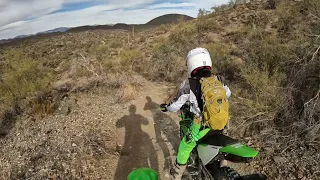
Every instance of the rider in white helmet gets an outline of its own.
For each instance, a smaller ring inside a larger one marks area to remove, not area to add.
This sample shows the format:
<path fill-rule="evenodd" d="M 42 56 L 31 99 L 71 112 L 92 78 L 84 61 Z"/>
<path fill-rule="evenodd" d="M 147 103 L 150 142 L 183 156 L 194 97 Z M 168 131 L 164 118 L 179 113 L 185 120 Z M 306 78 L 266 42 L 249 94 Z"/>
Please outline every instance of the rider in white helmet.
<path fill-rule="evenodd" d="M 199 117 L 202 109 L 201 110 L 202 104 L 200 91 L 196 88 L 200 88 L 195 85 L 202 77 L 208 77 L 212 76 L 211 70 L 212 64 L 209 52 L 204 48 L 195 48 L 189 52 L 186 59 L 187 63 L 188 73 L 188 78 L 182 83 L 176 96 L 173 101 L 169 105 L 165 104 L 161 104 L 161 110 L 165 112 L 167 111 L 174 112 L 178 112 L 181 108 L 187 101 L 193 104 L 190 108 L 190 112 Z M 187 162 L 189 157 L 192 150 L 196 145 L 196 143 L 201 137 L 193 137 L 194 141 L 190 142 L 186 142 L 184 138 L 180 143 L 175 166 L 170 172 L 174 180 L 180 180 L 184 171 L 185 171 Z M 231 92 L 221 76 L 219 79 L 223 84 L 226 91 L 227 98 L 231 97 Z"/>

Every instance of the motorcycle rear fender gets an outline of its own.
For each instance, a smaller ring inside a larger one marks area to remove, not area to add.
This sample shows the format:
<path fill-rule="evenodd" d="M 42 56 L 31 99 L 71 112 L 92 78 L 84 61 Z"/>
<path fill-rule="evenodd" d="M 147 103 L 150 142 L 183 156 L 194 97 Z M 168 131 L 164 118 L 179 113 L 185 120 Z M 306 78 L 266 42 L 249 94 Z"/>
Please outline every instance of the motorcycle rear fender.
<path fill-rule="evenodd" d="M 252 158 L 257 156 L 259 152 L 247 146 L 240 143 L 236 143 L 219 149 L 219 151 L 224 153 L 231 154 L 241 157 L 248 158 Z"/>

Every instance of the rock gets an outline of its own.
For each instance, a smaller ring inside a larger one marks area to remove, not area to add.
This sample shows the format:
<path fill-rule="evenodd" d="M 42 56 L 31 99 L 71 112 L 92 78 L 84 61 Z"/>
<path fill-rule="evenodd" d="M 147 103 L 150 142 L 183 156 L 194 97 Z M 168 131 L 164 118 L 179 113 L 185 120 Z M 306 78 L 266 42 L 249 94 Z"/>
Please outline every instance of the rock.
<path fill-rule="evenodd" d="M 71 87 L 72 87 L 74 82 L 73 83 L 72 79 L 63 79 L 65 80 L 60 80 L 56 82 L 53 86 L 53 89 L 58 91 L 59 92 L 66 92 L 70 91 Z"/>
<path fill-rule="evenodd" d="M 277 164 L 286 162 L 287 161 L 286 158 L 278 156 L 274 156 L 273 159 Z"/>
<path fill-rule="evenodd" d="M 71 110 L 74 108 L 78 107 L 77 100 L 76 98 L 71 98 L 69 99 L 68 99 L 61 103 L 60 107 L 58 109 L 60 114 L 66 115 L 70 114 Z"/>
<path fill-rule="evenodd" d="M 122 146 L 118 144 L 116 147 L 116 152 L 120 153 L 122 149 Z"/>
<path fill-rule="evenodd" d="M 113 51 L 109 54 L 112 56 L 116 56 L 117 54 L 118 53 Z"/>
<path fill-rule="evenodd" d="M 274 149 L 270 148 L 271 147 L 267 147 L 263 149 L 265 153 L 271 155 L 273 152 L 274 154 Z"/>
<path fill-rule="evenodd" d="M 60 114 L 67 115 L 71 112 L 71 108 L 68 106 L 62 106 L 64 107 L 59 107 L 59 112 Z"/>
<path fill-rule="evenodd" d="M 72 147 L 76 147 L 77 145 L 74 143 L 72 143 Z"/>
<path fill-rule="evenodd" d="M 303 170 L 300 168 L 302 167 L 299 168 L 297 174 L 298 172 L 298 178 L 301 179 L 303 178 Z"/>

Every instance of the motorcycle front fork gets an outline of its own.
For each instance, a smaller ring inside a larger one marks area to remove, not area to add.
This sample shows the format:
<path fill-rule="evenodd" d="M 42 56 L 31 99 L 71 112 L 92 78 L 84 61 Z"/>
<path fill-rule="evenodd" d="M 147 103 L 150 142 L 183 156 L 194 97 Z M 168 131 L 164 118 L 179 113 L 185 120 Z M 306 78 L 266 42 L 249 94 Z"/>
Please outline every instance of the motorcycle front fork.
<path fill-rule="evenodd" d="M 189 171 L 189 172 L 191 176 L 198 175 L 199 173 L 199 164 L 198 159 L 194 153 L 193 155 L 193 151 L 190 155 L 188 165 L 187 164 Z"/>
<path fill-rule="evenodd" d="M 193 180 L 199 180 L 212 179 L 212 176 L 208 169 L 201 164 L 201 162 L 197 156 L 198 155 L 192 154 L 195 152 L 192 152 L 189 159 L 188 165 L 188 171 L 191 176 Z M 227 160 L 220 160 L 220 162 L 218 161 L 217 160 L 214 166 L 213 164 L 212 170 L 217 170 L 221 167 L 227 166 Z"/>
<path fill-rule="evenodd" d="M 209 171 L 202 165 L 201 161 L 196 153 L 197 152 L 192 152 L 189 159 L 188 168 L 187 168 L 192 180 L 207 180 L 212 179 L 212 177 Z"/>

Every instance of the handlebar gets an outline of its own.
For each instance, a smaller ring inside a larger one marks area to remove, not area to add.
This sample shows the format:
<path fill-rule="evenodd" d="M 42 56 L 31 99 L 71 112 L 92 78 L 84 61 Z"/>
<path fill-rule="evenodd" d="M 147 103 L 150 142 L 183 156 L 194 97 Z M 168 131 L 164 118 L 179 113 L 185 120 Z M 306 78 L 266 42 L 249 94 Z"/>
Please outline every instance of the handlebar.
<path fill-rule="evenodd" d="M 180 109 L 182 115 L 183 113 L 183 117 L 188 118 L 189 118 L 193 119 L 193 115 L 195 115 L 191 112 L 190 111 L 191 104 L 188 100 Z M 166 109 L 168 105 L 169 104 L 161 104 L 160 107 L 160 109 L 164 112 L 168 111 Z"/>

